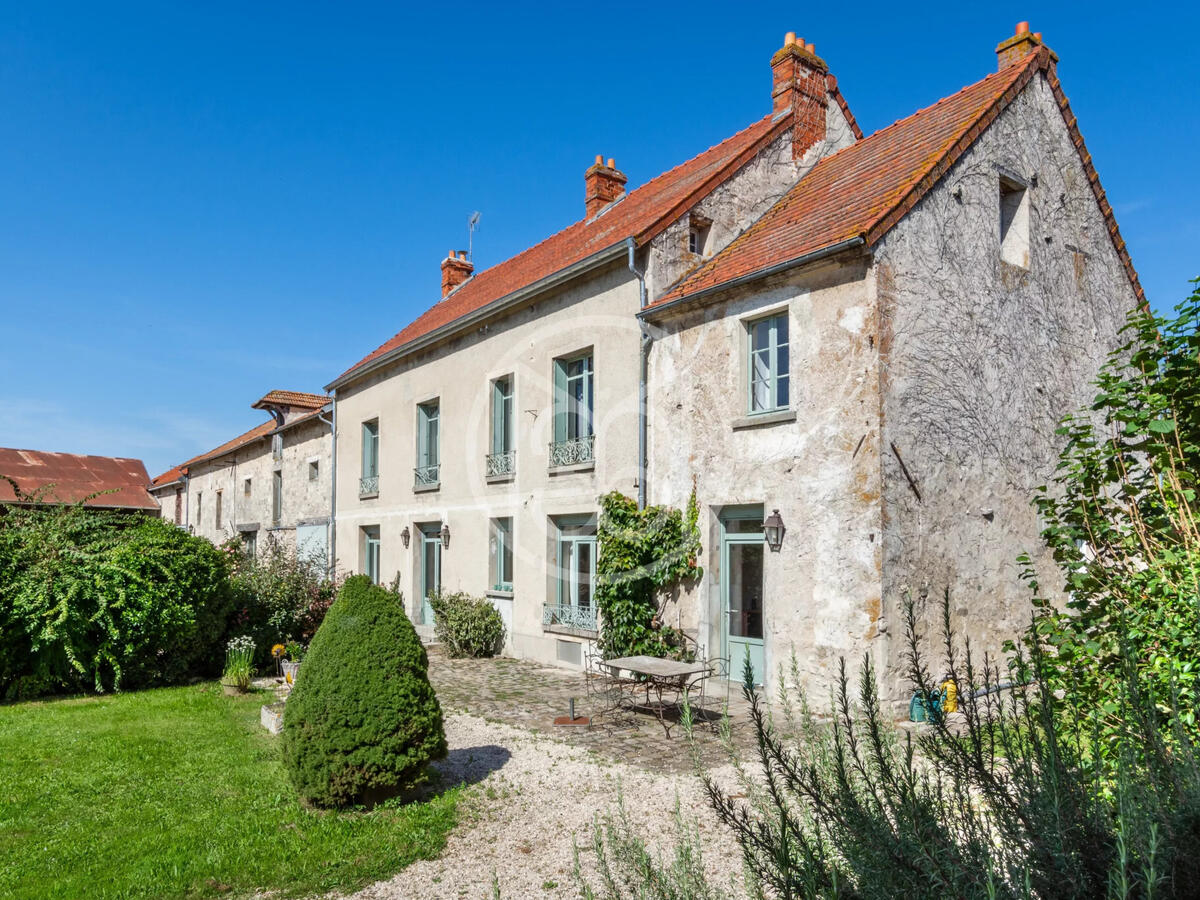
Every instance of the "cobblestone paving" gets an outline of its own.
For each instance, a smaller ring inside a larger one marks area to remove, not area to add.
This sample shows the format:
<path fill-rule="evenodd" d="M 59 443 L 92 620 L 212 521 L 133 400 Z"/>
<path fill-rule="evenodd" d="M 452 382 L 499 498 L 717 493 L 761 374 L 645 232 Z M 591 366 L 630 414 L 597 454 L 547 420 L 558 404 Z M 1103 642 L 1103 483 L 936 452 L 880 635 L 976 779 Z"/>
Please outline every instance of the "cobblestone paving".
<path fill-rule="evenodd" d="M 623 713 L 619 716 L 600 715 L 590 707 L 582 673 L 506 658 L 482 659 L 448 659 L 436 645 L 430 647 L 430 678 L 445 711 L 460 711 L 548 735 L 626 763 L 657 772 L 690 772 L 694 761 L 681 727 L 673 727 L 669 738 L 652 712 Z M 739 685 L 729 685 L 728 704 L 733 741 L 741 748 L 750 748 L 754 737 Z M 719 734 L 712 727 L 696 727 L 696 743 L 701 762 L 708 767 L 729 762 Z M 590 726 L 554 726 L 554 718 L 567 715 L 570 699 L 574 698 L 576 715 L 594 717 Z M 709 681 L 709 702 L 715 695 L 718 708 L 726 701 L 726 682 Z"/>

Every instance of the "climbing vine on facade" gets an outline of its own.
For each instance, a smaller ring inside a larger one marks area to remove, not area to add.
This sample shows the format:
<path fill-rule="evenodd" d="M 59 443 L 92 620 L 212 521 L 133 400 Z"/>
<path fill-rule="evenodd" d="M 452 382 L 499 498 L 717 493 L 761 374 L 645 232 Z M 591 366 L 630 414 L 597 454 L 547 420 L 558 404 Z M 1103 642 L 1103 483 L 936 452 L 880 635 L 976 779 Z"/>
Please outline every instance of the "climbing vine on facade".
<path fill-rule="evenodd" d="M 598 528 L 599 555 L 597 561 L 596 601 L 601 620 L 600 649 L 607 657 L 639 654 L 681 658 L 691 653 L 680 631 L 663 624 L 660 599 L 679 583 L 697 579 L 704 573 L 698 563 L 701 547 L 698 504 L 694 487 L 684 512 L 669 506 L 652 506 L 639 511 L 635 500 L 613 491 L 600 498 L 601 513 Z"/>

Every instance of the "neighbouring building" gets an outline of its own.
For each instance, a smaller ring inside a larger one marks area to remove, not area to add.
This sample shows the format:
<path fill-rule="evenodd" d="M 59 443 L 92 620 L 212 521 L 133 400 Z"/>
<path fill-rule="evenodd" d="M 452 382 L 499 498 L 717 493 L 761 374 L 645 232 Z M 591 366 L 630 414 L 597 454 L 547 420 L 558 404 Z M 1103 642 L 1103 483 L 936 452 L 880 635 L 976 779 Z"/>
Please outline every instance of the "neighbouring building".
<path fill-rule="evenodd" d="M 694 484 L 703 508 L 706 577 L 671 600 L 667 620 L 690 631 L 709 655 L 750 658 L 763 682 L 794 652 L 805 677 L 824 685 L 838 657 L 874 652 L 890 695 L 900 690 L 903 595 L 950 592 L 956 622 L 982 647 L 993 649 L 1022 624 L 1026 609 L 1015 557 L 1026 550 L 1047 570 L 1030 498 L 1056 463 L 1056 420 L 1083 402 L 1127 312 L 1145 299 L 1057 77 L 1055 55 L 1024 24 L 997 48 L 998 72 L 866 138 L 814 47 L 789 34 L 772 60 L 772 111 L 739 133 L 633 191 L 610 158 L 586 169 L 584 218 L 510 260 L 476 274 L 466 254 L 452 251 L 442 263 L 442 300 L 330 384 L 336 415 L 336 540 L 340 565 L 403 586 L 415 622 L 429 625 L 428 591 L 443 586 L 492 597 L 509 627 L 509 653 L 577 666 L 598 628 L 594 601 L 597 497 L 614 488 L 648 502 L 683 506 Z M 766 522 L 787 528 L 777 549 L 765 543 Z"/>
<path fill-rule="evenodd" d="M 142 460 L 6 448 L 0 448 L 0 504 L 20 503 L 26 497 L 45 504 L 71 504 L 80 502 L 90 508 L 146 513 L 157 513 L 159 506 L 157 501 L 147 490 L 148 476 Z"/>
<path fill-rule="evenodd" d="M 156 477 L 149 490 L 157 499 L 162 517 L 218 544 L 237 536 L 252 553 L 265 540 L 276 540 L 325 565 L 329 565 L 332 468 L 332 407 L 329 398 L 314 394 L 275 390 L 252 405 L 270 414 L 270 419 L 247 432 Z"/>

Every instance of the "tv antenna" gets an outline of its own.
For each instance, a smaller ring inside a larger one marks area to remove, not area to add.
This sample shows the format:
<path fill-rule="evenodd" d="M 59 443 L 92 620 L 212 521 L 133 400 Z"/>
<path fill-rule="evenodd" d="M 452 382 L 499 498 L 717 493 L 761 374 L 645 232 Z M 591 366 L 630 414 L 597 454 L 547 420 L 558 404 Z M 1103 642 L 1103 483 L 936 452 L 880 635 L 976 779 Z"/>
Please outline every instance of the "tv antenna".
<path fill-rule="evenodd" d="M 473 260 L 473 234 L 478 226 L 481 216 L 480 211 L 476 211 L 471 214 L 468 221 L 469 235 L 469 240 L 468 259 Z"/>

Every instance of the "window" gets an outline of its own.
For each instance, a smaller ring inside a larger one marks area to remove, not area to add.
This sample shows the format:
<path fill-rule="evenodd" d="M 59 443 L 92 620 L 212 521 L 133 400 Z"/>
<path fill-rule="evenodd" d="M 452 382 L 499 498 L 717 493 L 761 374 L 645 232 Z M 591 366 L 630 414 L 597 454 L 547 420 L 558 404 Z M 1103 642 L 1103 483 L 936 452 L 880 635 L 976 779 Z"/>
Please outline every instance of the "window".
<path fill-rule="evenodd" d="M 175 497 L 174 524 L 178 525 L 182 525 L 182 511 L 183 501 L 182 488 L 176 488 Z"/>
<path fill-rule="evenodd" d="M 311 483 L 317 481 L 319 476 L 319 462 L 315 460 L 309 462 L 308 467 L 308 479 Z"/>
<path fill-rule="evenodd" d="M 440 412 L 438 399 L 417 406 L 417 462 L 414 485 L 416 489 L 435 489 L 440 483 L 439 448 L 439 426 Z"/>
<path fill-rule="evenodd" d="M 492 590 L 513 592 L 513 555 L 512 518 L 491 519 L 489 572 Z"/>
<path fill-rule="evenodd" d="M 250 497 L 252 490 L 252 478 L 245 478 L 243 484 L 243 492 L 246 497 Z"/>
<path fill-rule="evenodd" d="M 362 423 L 362 453 L 360 487 L 360 497 L 378 495 L 379 457 L 379 423 L 377 419 Z"/>
<path fill-rule="evenodd" d="M 257 550 L 257 531 L 248 531 L 242 533 L 242 539 L 243 549 L 246 555 L 252 559 L 255 558 Z"/>
<path fill-rule="evenodd" d="M 709 240 L 711 233 L 711 220 L 694 212 L 690 217 L 688 235 L 688 251 L 693 254 L 700 255 L 707 255 L 710 251 Z"/>
<path fill-rule="evenodd" d="M 545 606 L 543 624 L 549 630 L 562 630 L 593 632 L 597 630 L 596 611 L 593 596 L 596 574 L 596 560 L 597 550 L 595 517 L 590 516 L 571 516 L 554 520 L 557 574 L 556 602 Z"/>
<path fill-rule="evenodd" d="M 551 445 L 550 466 L 562 466 L 593 461 L 594 439 L 593 430 L 594 412 L 593 355 L 589 352 L 576 357 L 555 360 L 554 429 L 554 441 Z"/>
<path fill-rule="evenodd" d="M 273 522 L 278 523 L 281 519 L 282 515 L 282 473 L 279 469 L 273 472 L 272 499 L 272 518 Z"/>
<path fill-rule="evenodd" d="M 220 530 L 222 526 L 222 498 L 223 492 L 219 490 L 216 492 L 215 505 L 215 529 Z"/>
<path fill-rule="evenodd" d="M 1023 268 L 1029 268 L 1029 202 L 1026 187 L 1002 176 L 999 183 L 1000 231 L 1001 259 L 1009 264 Z"/>
<path fill-rule="evenodd" d="M 196 527 L 199 528 L 202 524 L 202 492 L 197 492 L 196 497 Z"/>
<path fill-rule="evenodd" d="M 749 323 L 749 410 L 751 414 L 789 408 L 788 314 L 786 312 Z"/>
<path fill-rule="evenodd" d="M 510 475 L 514 472 L 515 457 L 513 411 L 513 376 L 506 376 L 492 381 L 491 446 L 491 451 L 486 458 L 486 475 L 490 477 Z"/>
<path fill-rule="evenodd" d="M 380 584 L 380 534 L 378 526 L 371 526 L 362 528 L 363 544 L 362 548 L 363 556 L 362 570 L 374 584 Z"/>

